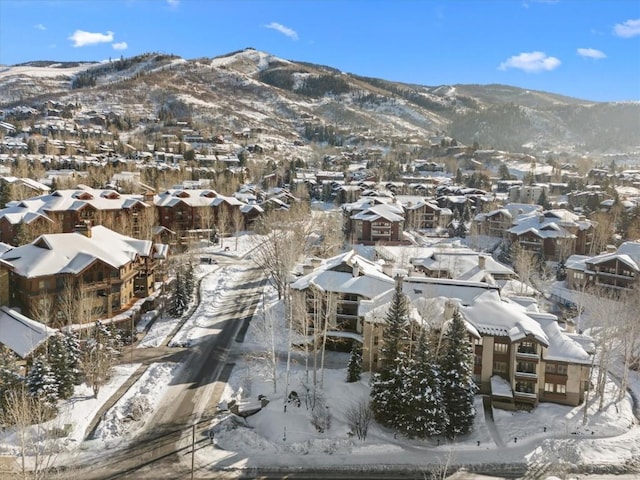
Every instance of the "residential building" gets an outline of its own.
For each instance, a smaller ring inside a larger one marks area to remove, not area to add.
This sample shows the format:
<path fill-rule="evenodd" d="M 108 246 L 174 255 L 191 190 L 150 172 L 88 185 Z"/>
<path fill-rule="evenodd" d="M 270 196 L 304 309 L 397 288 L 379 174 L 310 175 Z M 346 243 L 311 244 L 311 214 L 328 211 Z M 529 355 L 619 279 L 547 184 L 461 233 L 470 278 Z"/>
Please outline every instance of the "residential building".
<path fill-rule="evenodd" d="M 587 254 L 591 249 L 593 239 L 594 227 L 593 223 L 582 216 L 574 214 L 566 210 L 550 210 L 542 213 L 534 213 L 517 217 L 514 221 L 514 225 L 508 230 L 510 242 L 518 244 L 524 249 L 539 255 L 546 260 L 563 260 L 574 254 Z"/>
<path fill-rule="evenodd" d="M 358 202 L 344 205 L 343 210 L 345 217 L 345 227 L 347 236 L 351 239 L 351 243 L 374 244 L 378 243 L 397 244 L 403 242 L 403 231 L 405 219 L 403 207 L 392 198 L 386 197 L 362 197 Z"/>
<path fill-rule="evenodd" d="M 607 248 L 607 252 L 595 256 L 573 255 L 566 262 L 567 277 L 566 282 L 568 288 L 577 290 L 601 288 L 613 292 L 619 292 L 628 291 L 638 284 L 638 279 L 640 275 L 640 242 L 625 242 L 616 249 L 613 245 Z"/>
<path fill-rule="evenodd" d="M 305 295 L 307 316 L 311 324 L 324 328 L 324 321 L 329 321 L 328 330 L 329 337 L 348 338 L 361 340 L 363 326 L 359 311 L 360 303 L 394 287 L 394 280 L 382 271 L 382 266 L 357 255 L 354 250 L 324 260 L 316 259 L 308 261 L 303 268 L 303 275 L 291 285 L 291 289 Z M 320 314 L 321 320 L 315 321 Z"/>
<path fill-rule="evenodd" d="M 242 222 L 239 228 L 244 230 L 245 222 L 244 215 L 241 209 L 245 204 L 236 198 L 221 195 L 211 189 L 170 189 L 155 196 L 154 203 L 157 209 L 160 225 L 165 227 L 177 233 L 179 238 L 185 238 L 189 231 L 205 229 L 212 230 L 219 226 L 221 217 L 225 219 L 226 227 L 231 231 L 233 218 L 236 213 L 241 215 Z"/>
<path fill-rule="evenodd" d="M 78 226 L 78 232 L 43 235 L 30 243 L 4 252 L 0 257 L 0 264 L 9 270 L 10 292 L 9 304 L 20 308 L 24 315 L 37 319 L 42 316 L 47 303 L 52 306 L 52 323 L 60 325 L 65 315 L 64 309 L 71 303 L 82 309 L 73 316 L 73 323 L 88 322 L 103 317 L 110 317 L 126 308 L 138 298 L 148 297 L 155 290 L 156 269 L 167 257 L 167 246 L 125 236 L 101 226 L 92 226 L 87 223 Z"/>
<path fill-rule="evenodd" d="M 153 208 L 149 198 L 139 195 L 121 194 L 114 190 L 106 189 L 95 189 L 81 184 L 77 189 L 57 190 L 49 194 L 33 197 L 25 200 L 9 202 L 6 208 L 0 210 L 0 241 L 18 246 L 21 236 L 27 236 L 28 241 L 43 233 L 69 233 L 74 231 L 76 225 L 88 222 L 93 226 L 102 225 L 112 229 L 138 236 L 140 232 L 140 220 Z"/>
<path fill-rule="evenodd" d="M 501 299 L 498 290 L 470 282 L 447 281 L 449 285 L 440 285 L 414 277 L 403 278 L 403 291 L 411 300 L 408 329 L 415 331 L 423 327 L 436 332 L 446 328 L 456 308 L 465 320 L 470 341 L 474 350 L 473 366 L 474 378 L 480 393 L 490 395 L 494 406 L 507 409 L 536 407 L 539 402 L 551 402 L 575 406 L 583 402 L 586 390 L 589 386 L 592 346 L 589 338 L 566 332 L 559 327 L 557 316 L 539 312 L 534 308 L 526 308 L 512 301 Z M 362 305 L 361 311 L 364 320 L 363 337 L 363 365 L 368 368 L 379 366 L 380 352 L 384 342 L 384 321 L 393 292 L 386 292 Z"/>

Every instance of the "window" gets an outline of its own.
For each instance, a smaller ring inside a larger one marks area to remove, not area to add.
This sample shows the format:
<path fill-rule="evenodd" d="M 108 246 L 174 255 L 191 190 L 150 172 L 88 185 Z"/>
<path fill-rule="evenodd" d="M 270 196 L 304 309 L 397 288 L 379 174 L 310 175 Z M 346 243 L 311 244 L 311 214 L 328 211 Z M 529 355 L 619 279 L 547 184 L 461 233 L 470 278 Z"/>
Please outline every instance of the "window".
<path fill-rule="evenodd" d="M 379 337 L 378 336 L 374 336 L 373 340 L 373 344 L 376 345 L 378 345 L 379 341 Z"/>
<path fill-rule="evenodd" d="M 556 393 L 562 394 L 566 394 L 566 385 L 562 384 L 556 384 Z"/>
<path fill-rule="evenodd" d="M 557 366 L 557 374 L 562 375 L 567 375 L 567 365 L 559 364 Z"/>
<path fill-rule="evenodd" d="M 474 365 L 481 365 L 482 363 L 482 355 L 474 355 Z"/>
<path fill-rule="evenodd" d="M 531 394 L 535 394 L 535 386 L 533 382 L 525 382 L 519 381 L 521 382 L 516 382 L 516 389 L 515 387 L 516 392 Z"/>
<path fill-rule="evenodd" d="M 545 383 L 544 387 L 544 391 L 548 393 L 553 393 L 554 389 L 554 384 L 550 383 Z"/>
<path fill-rule="evenodd" d="M 499 362 L 495 361 L 493 365 L 493 373 L 507 373 L 507 363 L 505 362 Z"/>
<path fill-rule="evenodd" d="M 536 354 L 536 345 L 532 342 L 528 341 L 524 341 L 519 344 L 517 352 L 521 353 L 530 354 Z"/>
<path fill-rule="evenodd" d="M 546 363 L 545 368 L 545 372 L 555 374 L 556 372 L 556 364 L 550 363 Z"/>
<path fill-rule="evenodd" d="M 374 354 L 373 359 L 373 363 L 375 366 L 378 362 L 378 355 L 376 354 Z"/>
<path fill-rule="evenodd" d="M 508 344 L 504 343 L 494 343 L 494 352 L 504 354 L 508 352 Z"/>
<path fill-rule="evenodd" d="M 473 337 L 473 344 L 476 345 L 482 345 L 482 337 L 478 338 Z"/>
<path fill-rule="evenodd" d="M 524 373 L 535 374 L 536 372 L 535 364 L 531 362 L 518 362 L 517 365 L 517 371 L 520 372 Z"/>

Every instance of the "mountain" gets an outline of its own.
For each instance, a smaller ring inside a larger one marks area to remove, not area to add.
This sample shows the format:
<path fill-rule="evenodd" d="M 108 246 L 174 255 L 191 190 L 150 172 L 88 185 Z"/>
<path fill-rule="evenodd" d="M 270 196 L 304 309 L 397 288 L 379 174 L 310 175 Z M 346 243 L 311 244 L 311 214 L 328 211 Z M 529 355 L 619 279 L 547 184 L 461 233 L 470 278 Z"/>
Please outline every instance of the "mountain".
<path fill-rule="evenodd" d="M 640 102 L 600 103 L 502 85 L 456 85 L 422 86 L 349 74 L 328 66 L 285 60 L 251 48 L 213 58 L 184 59 L 173 55 L 152 53 L 98 63 L 60 63 L 43 61 L 0 68 L 0 108 L 37 104 L 47 100 L 77 104 L 96 111 L 112 110 L 134 119 L 155 117 L 185 119 L 213 130 L 258 128 L 282 139 L 301 135 L 334 143 L 362 142 L 383 139 L 398 143 L 423 143 L 428 138 L 444 132 L 464 144 L 477 143 L 486 148 L 522 150 L 524 145 L 534 150 L 561 148 L 586 152 L 629 151 L 640 146 Z"/>

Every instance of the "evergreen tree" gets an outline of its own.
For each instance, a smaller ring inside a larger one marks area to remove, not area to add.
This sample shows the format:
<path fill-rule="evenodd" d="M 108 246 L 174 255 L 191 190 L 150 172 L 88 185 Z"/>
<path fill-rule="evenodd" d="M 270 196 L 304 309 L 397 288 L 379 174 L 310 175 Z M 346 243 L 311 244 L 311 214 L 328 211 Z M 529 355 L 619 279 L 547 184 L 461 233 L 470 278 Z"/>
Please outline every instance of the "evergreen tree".
<path fill-rule="evenodd" d="M 187 301 L 189 303 L 194 298 L 195 278 L 194 265 L 190 260 L 186 267 L 184 278 L 184 283 Z"/>
<path fill-rule="evenodd" d="M 505 163 L 501 163 L 499 167 L 498 172 L 499 175 L 501 180 L 511 180 L 512 178 L 507 165 Z"/>
<path fill-rule="evenodd" d="M 359 381 L 361 376 L 362 368 L 362 357 L 361 350 L 358 344 L 354 340 L 351 352 L 349 362 L 347 368 L 347 382 L 350 383 Z"/>
<path fill-rule="evenodd" d="M 51 367 L 45 357 L 42 356 L 35 359 L 26 379 L 28 390 L 31 396 L 35 397 L 49 407 L 54 408 L 59 398 L 59 392 L 57 379 Z"/>
<path fill-rule="evenodd" d="M 401 398 L 404 382 L 402 367 L 405 355 L 403 349 L 406 338 L 406 331 L 405 327 L 408 320 L 409 309 L 407 300 L 402 291 L 402 282 L 398 279 L 390 307 L 385 320 L 383 340 L 381 351 L 381 363 L 380 370 L 373 376 L 371 394 L 371 408 L 377 421 L 384 425 L 395 428 L 400 420 L 402 407 Z"/>
<path fill-rule="evenodd" d="M 5 412 L 10 392 L 14 391 L 23 384 L 24 378 L 19 374 L 18 360 L 17 356 L 8 349 L 0 345 L 0 412 Z"/>
<path fill-rule="evenodd" d="M 188 305 L 188 301 L 186 287 L 183 277 L 179 271 L 178 271 L 176 275 L 176 279 L 174 283 L 174 289 L 172 299 L 172 304 L 169 310 L 170 315 L 174 317 L 180 317 L 186 310 Z"/>
<path fill-rule="evenodd" d="M 473 354 L 472 347 L 468 339 L 468 333 L 462 316 L 457 309 L 444 336 L 444 351 L 441 359 L 442 393 L 445 408 L 449 421 L 446 430 L 446 435 L 451 438 L 468 433 L 472 428 L 475 415 L 474 396 L 477 388 L 472 378 L 473 370 Z"/>
<path fill-rule="evenodd" d="M 11 184 L 4 180 L 0 180 L 0 208 L 5 208 L 7 203 L 13 200 L 13 188 Z"/>
<path fill-rule="evenodd" d="M 553 207 L 552 206 L 547 197 L 546 190 L 543 188 L 537 202 L 538 205 L 542 206 L 544 210 L 549 210 Z"/>
<path fill-rule="evenodd" d="M 48 360 L 58 385 L 58 389 L 60 398 L 68 398 L 73 394 L 74 386 L 78 380 L 79 372 L 80 353 L 79 346 L 77 339 L 72 333 L 65 333 L 52 336 L 49 341 L 48 352 Z"/>
<path fill-rule="evenodd" d="M 417 346 L 414 356 L 407 361 L 404 369 L 405 387 L 402 393 L 402 403 L 404 407 L 401 414 L 399 429 L 410 437 L 424 438 L 444 434 L 448 421 L 448 417 L 444 407 L 441 389 L 438 366 L 433 362 L 429 353 L 426 333 L 422 330 L 419 337 Z"/>
<path fill-rule="evenodd" d="M 465 238 L 467 233 L 467 228 L 465 222 L 461 219 L 455 229 L 454 233 L 456 237 Z"/>

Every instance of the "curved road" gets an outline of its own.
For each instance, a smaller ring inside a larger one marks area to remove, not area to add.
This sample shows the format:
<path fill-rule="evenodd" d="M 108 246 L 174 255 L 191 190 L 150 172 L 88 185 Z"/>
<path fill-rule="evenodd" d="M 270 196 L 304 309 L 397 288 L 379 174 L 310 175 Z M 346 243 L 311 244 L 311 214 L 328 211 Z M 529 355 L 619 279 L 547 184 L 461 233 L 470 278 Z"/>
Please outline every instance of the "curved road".
<path fill-rule="evenodd" d="M 125 447 L 110 451 L 90 468 L 79 468 L 77 478 L 87 479 L 150 478 L 190 478 L 192 443 L 197 447 L 209 443 L 205 430 L 215 412 L 226 381 L 233 366 L 226 362 L 233 342 L 239 340 L 252 317 L 261 295 L 264 282 L 263 272 L 250 262 L 220 258 L 221 265 L 228 264 L 240 267 L 242 271 L 233 277 L 233 286 L 222 293 L 216 300 L 215 325 L 211 325 L 212 332 L 196 344 L 181 352 L 181 366 L 166 390 L 159 405 L 142 433 Z M 158 357 L 166 357 L 171 349 L 167 347 L 157 348 Z M 194 314 L 204 305 L 211 303 L 211 298 L 201 298 L 201 302 Z M 176 347 L 176 353 L 185 349 Z"/>

